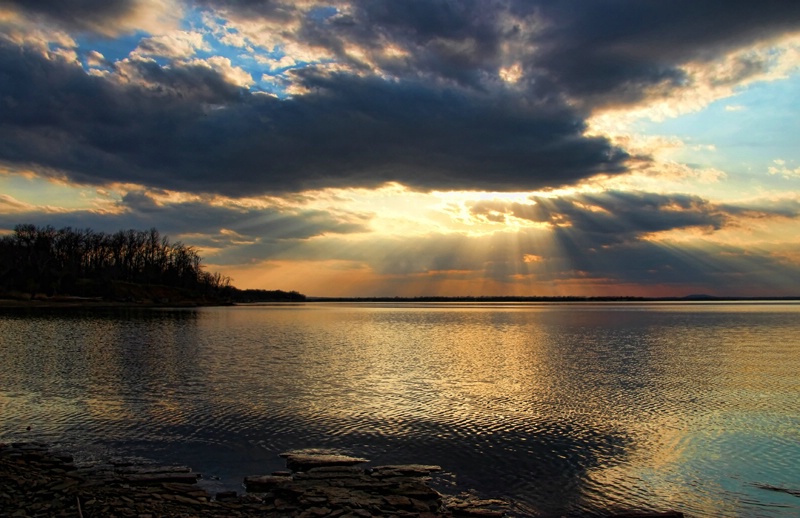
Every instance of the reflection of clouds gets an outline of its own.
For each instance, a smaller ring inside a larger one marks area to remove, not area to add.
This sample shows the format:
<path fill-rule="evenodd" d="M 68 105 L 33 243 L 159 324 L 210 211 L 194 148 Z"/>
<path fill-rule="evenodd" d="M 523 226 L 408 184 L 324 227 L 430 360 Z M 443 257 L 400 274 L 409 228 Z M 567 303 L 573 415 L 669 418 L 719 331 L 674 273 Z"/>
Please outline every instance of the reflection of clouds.
<path fill-rule="evenodd" d="M 649 397 L 640 397 L 634 417 L 625 427 L 640 432 L 624 463 L 614 466 L 599 466 L 589 472 L 590 484 L 600 487 L 639 487 L 639 495 L 626 495 L 625 501 L 645 506 L 655 501 L 666 508 L 679 508 L 688 513 L 705 516 L 741 514 L 740 501 L 758 502 L 756 514 L 772 515 L 770 508 L 780 509 L 783 504 L 745 482 L 749 480 L 767 479 L 786 484 L 785 478 L 800 455 L 800 450 L 790 444 L 795 424 L 788 417 L 796 403 L 796 362 L 786 360 L 793 357 L 792 345 L 781 341 L 794 325 L 787 324 L 786 315 L 798 312 L 795 306 L 745 305 L 724 307 L 675 305 L 659 307 L 659 323 L 636 333 L 640 338 L 636 352 L 639 358 L 651 357 L 649 362 L 658 372 L 641 378 L 654 385 Z M 623 322 L 621 328 L 630 328 Z"/>

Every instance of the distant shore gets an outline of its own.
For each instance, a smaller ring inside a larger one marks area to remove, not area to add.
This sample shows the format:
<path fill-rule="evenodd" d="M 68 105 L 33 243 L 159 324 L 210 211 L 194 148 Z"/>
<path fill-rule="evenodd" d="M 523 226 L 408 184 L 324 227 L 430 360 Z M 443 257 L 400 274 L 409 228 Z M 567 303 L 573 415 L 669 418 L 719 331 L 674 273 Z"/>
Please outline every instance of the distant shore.
<path fill-rule="evenodd" d="M 267 300 L 249 303 L 213 300 L 182 299 L 178 300 L 167 299 L 157 300 L 111 300 L 100 297 L 58 296 L 35 296 L 26 298 L 0 295 L 0 308 L 40 308 L 44 309 L 61 308 L 85 308 L 102 309 L 125 308 L 181 308 L 227 306 L 259 304 L 334 303 L 465 303 L 469 304 L 494 303 L 631 303 L 666 302 L 700 303 L 727 302 L 799 302 L 800 297 L 653 297 L 574 297 L 570 296 L 558 297 L 381 297 L 308 297 L 305 301 Z"/>
<path fill-rule="evenodd" d="M 752 302 L 763 301 L 767 302 L 800 301 L 800 296 L 792 297 L 720 297 L 708 295 L 690 295 L 683 297 L 648 297 L 626 296 L 488 296 L 430 296 L 408 297 L 321 297 L 307 296 L 307 302 L 350 302 L 354 303 L 385 302 L 417 302 L 421 303 L 434 302 L 440 302 L 453 303 L 457 302 L 472 303 L 557 303 L 594 302 Z"/>

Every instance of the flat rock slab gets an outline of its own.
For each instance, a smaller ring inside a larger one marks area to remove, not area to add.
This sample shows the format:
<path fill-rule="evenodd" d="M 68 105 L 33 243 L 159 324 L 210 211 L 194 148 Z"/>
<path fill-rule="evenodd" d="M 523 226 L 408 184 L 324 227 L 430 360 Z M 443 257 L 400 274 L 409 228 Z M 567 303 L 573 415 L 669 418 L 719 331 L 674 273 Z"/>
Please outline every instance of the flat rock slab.
<path fill-rule="evenodd" d="M 307 454 L 283 453 L 279 455 L 286 459 L 287 468 L 293 471 L 306 471 L 312 468 L 339 466 L 353 466 L 368 462 L 368 459 L 359 458 L 341 455 L 319 454 Z"/>
<path fill-rule="evenodd" d="M 295 453 L 288 453 L 280 455 L 286 459 L 287 467 L 294 472 L 287 476 L 268 475 L 245 477 L 245 485 L 248 492 L 263 492 L 265 500 L 272 502 L 276 509 L 287 509 L 304 510 L 297 516 L 313 516 L 322 509 L 334 509 L 334 515 L 343 517 L 400 515 L 405 516 L 451 516 L 442 506 L 442 496 L 424 482 L 433 472 L 442 470 L 439 466 L 422 464 L 388 465 L 367 470 L 355 465 L 369 462 L 365 459 L 338 455 Z"/>
<path fill-rule="evenodd" d="M 186 473 L 191 473 L 192 469 L 186 466 L 129 466 L 114 469 L 119 473 L 126 474 L 143 474 Z"/>
<path fill-rule="evenodd" d="M 123 481 L 134 484 L 151 484 L 176 483 L 193 484 L 197 482 L 199 475 L 195 473 L 154 473 L 152 474 L 128 474 L 121 477 Z"/>
<path fill-rule="evenodd" d="M 244 478 L 244 484 L 248 492 L 263 492 L 270 491 L 278 486 L 285 485 L 292 482 L 292 478 L 285 476 L 264 475 L 262 476 L 249 476 Z"/>
<path fill-rule="evenodd" d="M 432 473 L 442 471 L 442 467 L 435 465 L 413 464 L 405 464 L 403 465 L 387 465 L 375 467 L 369 470 L 372 476 L 381 478 L 402 476 L 405 477 L 423 477 L 428 476 Z"/>

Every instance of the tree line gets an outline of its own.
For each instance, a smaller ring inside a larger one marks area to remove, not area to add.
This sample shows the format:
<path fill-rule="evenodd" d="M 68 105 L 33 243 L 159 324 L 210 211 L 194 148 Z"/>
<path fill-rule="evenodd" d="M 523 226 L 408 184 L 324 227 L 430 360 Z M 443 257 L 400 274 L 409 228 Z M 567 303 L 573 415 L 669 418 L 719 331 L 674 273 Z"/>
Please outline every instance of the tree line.
<path fill-rule="evenodd" d="M 0 237 L 0 291 L 51 295 L 83 295 L 88 296 L 107 295 L 109 286 L 119 283 L 167 286 L 204 298 L 236 300 L 244 292 L 233 287 L 229 277 L 206 271 L 197 249 L 179 242 L 173 243 L 154 228 L 147 230 L 121 230 L 111 234 L 86 229 L 60 228 L 19 223 L 11 234 Z M 295 292 L 247 290 L 247 299 L 278 300 L 298 300 L 306 298 Z"/>

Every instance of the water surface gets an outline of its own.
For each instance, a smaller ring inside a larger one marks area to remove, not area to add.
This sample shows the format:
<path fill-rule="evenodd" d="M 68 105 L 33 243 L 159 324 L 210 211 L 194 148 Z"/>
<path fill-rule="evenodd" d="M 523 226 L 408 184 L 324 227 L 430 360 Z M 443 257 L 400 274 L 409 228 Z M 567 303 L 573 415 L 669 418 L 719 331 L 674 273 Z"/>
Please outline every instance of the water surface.
<path fill-rule="evenodd" d="M 0 315 L 0 440 L 40 439 L 80 453 L 82 460 L 115 456 L 157 462 L 186 464 L 203 473 L 212 489 L 240 489 L 241 477 L 283 468 L 277 454 L 290 449 L 317 448 L 364 456 L 374 463 L 417 462 L 440 464 L 449 473 L 437 482 L 447 491 L 475 490 L 483 496 L 513 499 L 515 513 L 537 516 L 593 516 L 620 509 L 682 510 L 690 516 L 748 516 L 787 517 L 800 515 L 800 497 L 773 488 L 800 491 L 800 305 L 788 303 L 708 304 L 370 304 L 316 304 L 168 310 L 68 311 L 5 310 Z"/>

